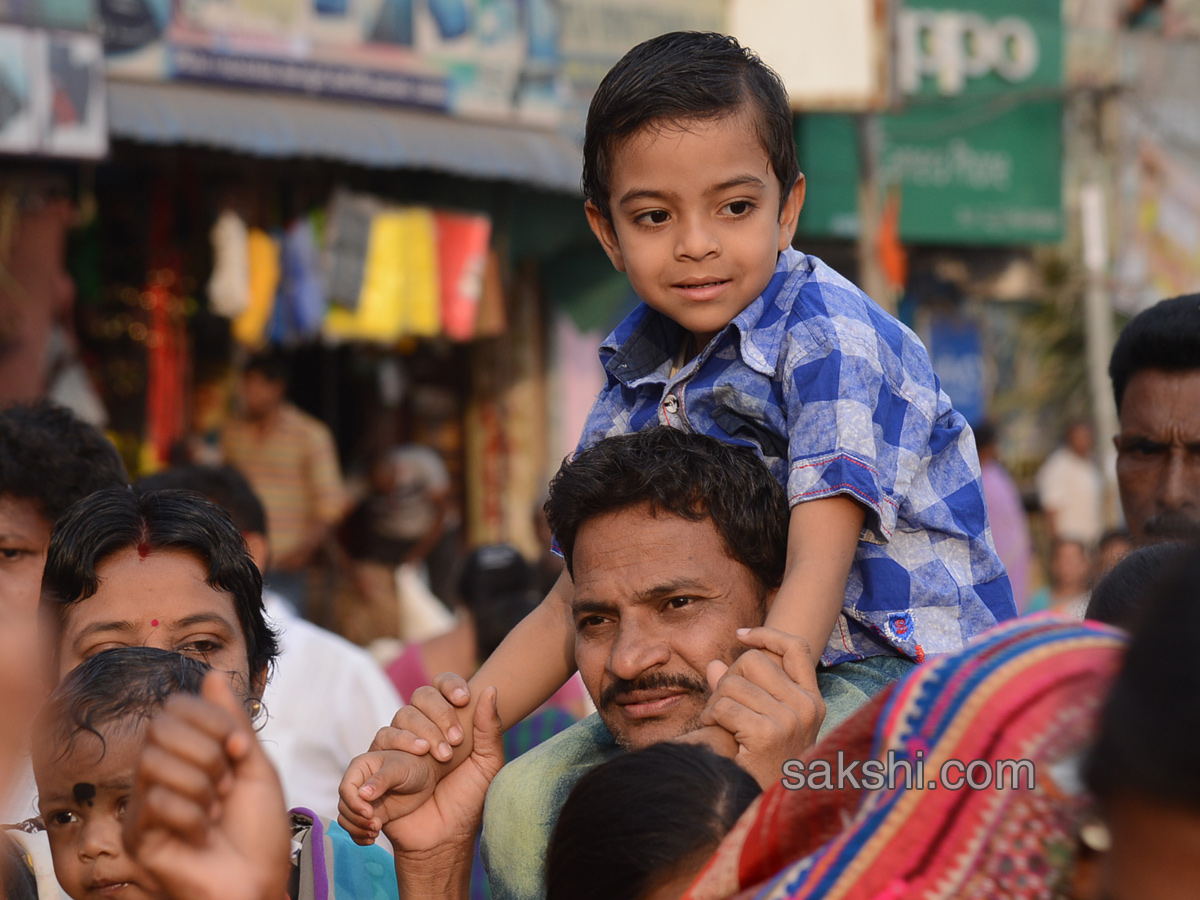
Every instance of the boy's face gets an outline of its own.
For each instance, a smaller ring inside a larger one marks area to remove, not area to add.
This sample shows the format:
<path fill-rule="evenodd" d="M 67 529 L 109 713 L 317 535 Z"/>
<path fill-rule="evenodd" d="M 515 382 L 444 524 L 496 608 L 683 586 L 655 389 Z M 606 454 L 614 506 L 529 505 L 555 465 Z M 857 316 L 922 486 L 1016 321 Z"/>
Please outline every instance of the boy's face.
<path fill-rule="evenodd" d="M 121 842 L 125 807 L 133 787 L 134 775 L 144 732 L 140 728 L 128 733 L 109 728 L 104 744 L 91 732 L 76 732 L 66 755 L 58 756 L 62 746 L 40 746 L 34 749 L 34 769 L 39 792 L 39 809 L 48 834 L 56 876 L 66 893 L 75 900 L 155 900 L 163 894 L 157 882 L 132 859 Z"/>
<path fill-rule="evenodd" d="M 610 199 L 611 222 L 590 202 L 586 207 L 589 223 L 617 269 L 627 273 L 634 289 L 645 303 L 687 329 L 694 337 L 697 352 L 765 289 L 775 270 L 778 254 L 791 244 L 804 195 L 803 175 L 784 200 L 781 213 L 781 187 L 748 111 L 721 118 L 662 123 L 635 133 L 618 146 L 613 156 Z"/>

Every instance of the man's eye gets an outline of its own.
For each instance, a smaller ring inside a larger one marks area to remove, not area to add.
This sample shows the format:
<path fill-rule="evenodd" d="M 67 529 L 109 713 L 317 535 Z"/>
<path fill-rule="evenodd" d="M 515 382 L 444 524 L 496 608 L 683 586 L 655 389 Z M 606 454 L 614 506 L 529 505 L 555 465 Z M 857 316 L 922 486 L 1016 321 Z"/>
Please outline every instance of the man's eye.
<path fill-rule="evenodd" d="M 576 624 L 577 630 L 581 631 L 598 627 L 604 624 L 606 620 L 600 616 L 588 616 L 577 620 Z"/>
<path fill-rule="evenodd" d="M 688 606 L 693 603 L 693 598 L 687 597 L 673 597 L 668 602 L 668 606 L 673 609 L 680 609 Z"/>
<path fill-rule="evenodd" d="M 0 559 L 10 562 L 15 562 L 24 559 L 32 553 L 28 550 L 17 548 L 0 548 Z"/>

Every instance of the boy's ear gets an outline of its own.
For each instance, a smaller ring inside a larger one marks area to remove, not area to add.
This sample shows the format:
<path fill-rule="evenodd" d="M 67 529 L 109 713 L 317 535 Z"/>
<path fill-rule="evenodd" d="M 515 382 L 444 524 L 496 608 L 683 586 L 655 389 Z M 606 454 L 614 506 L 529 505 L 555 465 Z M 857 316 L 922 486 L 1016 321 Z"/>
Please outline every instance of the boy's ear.
<path fill-rule="evenodd" d="M 618 271 L 625 272 L 626 270 L 619 242 L 612 223 L 593 202 L 587 201 L 584 206 L 590 228 L 602 245 L 611 262 Z"/>
<path fill-rule="evenodd" d="M 792 244 L 798 224 L 798 218 L 804 202 L 806 191 L 806 181 L 804 176 L 801 172 L 786 198 L 780 214 L 778 251 L 781 252 Z"/>

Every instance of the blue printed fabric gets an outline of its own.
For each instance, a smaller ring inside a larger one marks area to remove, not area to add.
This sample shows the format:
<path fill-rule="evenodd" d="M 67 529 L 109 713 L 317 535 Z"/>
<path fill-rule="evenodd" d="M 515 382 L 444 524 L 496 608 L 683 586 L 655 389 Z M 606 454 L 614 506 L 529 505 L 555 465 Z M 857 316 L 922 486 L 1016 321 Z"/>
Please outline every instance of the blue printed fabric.
<path fill-rule="evenodd" d="M 865 506 L 868 517 L 849 576 L 844 608 L 821 660 L 827 665 L 882 655 L 902 655 L 921 662 L 928 654 L 958 651 L 974 635 L 1016 614 L 1011 587 L 991 539 L 973 433 L 940 387 L 927 352 L 917 336 L 819 259 L 786 249 L 766 290 L 673 376 L 670 368 L 687 333 L 678 324 L 643 304 L 625 319 L 600 347 L 608 381 L 589 414 L 579 446 L 585 449 L 606 437 L 665 424 L 756 449 L 787 492 L 791 505 L 844 493 Z"/>

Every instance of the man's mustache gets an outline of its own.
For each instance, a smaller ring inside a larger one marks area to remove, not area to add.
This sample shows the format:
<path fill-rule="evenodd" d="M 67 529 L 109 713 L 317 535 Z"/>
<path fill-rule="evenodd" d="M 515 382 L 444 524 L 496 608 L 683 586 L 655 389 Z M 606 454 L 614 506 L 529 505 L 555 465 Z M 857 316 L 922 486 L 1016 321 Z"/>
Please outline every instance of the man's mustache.
<path fill-rule="evenodd" d="M 607 686 L 601 693 L 598 705 L 600 709 L 608 709 L 613 705 L 618 697 L 636 691 L 644 691 L 674 688 L 679 688 L 706 698 L 712 693 L 704 680 L 683 674 L 672 674 L 656 672 L 644 675 L 632 680 L 618 680 Z"/>
<path fill-rule="evenodd" d="M 1158 537 L 1171 538 L 1192 539 L 1200 537 L 1200 521 L 1188 515 L 1177 512 L 1169 512 L 1153 516 L 1145 522 L 1144 529 L 1145 534 Z"/>

